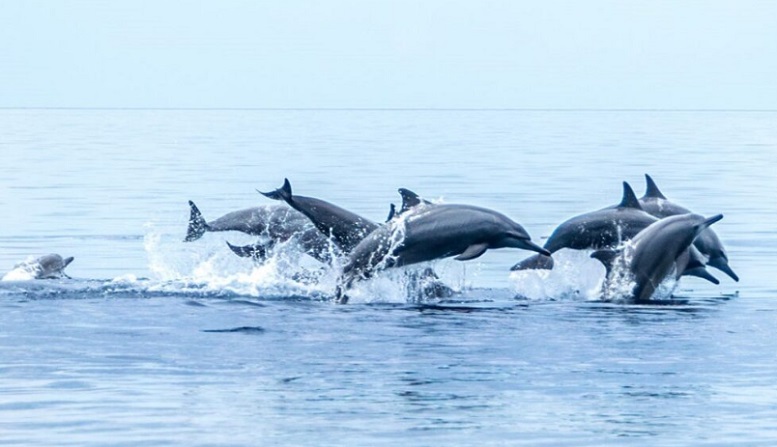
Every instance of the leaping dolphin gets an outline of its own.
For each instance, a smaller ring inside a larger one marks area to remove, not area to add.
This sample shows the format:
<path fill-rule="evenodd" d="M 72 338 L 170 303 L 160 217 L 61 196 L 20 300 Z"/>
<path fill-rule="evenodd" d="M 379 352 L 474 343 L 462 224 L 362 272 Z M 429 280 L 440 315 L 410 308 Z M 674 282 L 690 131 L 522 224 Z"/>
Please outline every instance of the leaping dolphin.
<path fill-rule="evenodd" d="M 699 251 L 708 258 L 706 264 L 721 270 L 734 280 L 739 282 L 739 277 L 731 268 L 728 264 L 728 257 L 722 243 L 715 232 L 710 228 L 704 230 L 694 242 Z M 692 213 L 689 209 L 670 201 L 663 195 L 650 175 L 645 174 L 647 187 L 644 196 L 638 200 L 645 211 L 659 218 L 682 214 Z"/>
<path fill-rule="evenodd" d="M 529 235 L 522 226 L 500 213 L 489 209 L 468 205 L 446 204 L 437 204 L 427 207 L 416 207 L 404 217 L 393 220 L 373 231 L 353 249 L 344 268 L 336 294 L 339 302 L 348 302 L 345 292 L 356 280 L 372 276 L 376 270 L 419 263 L 452 256 L 461 261 L 475 259 L 490 249 L 511 247 L 535 251 L 549 256 L 550 252 L 532 242 Z"/>
<path fill-rule="evenodd" d="M 305 196 L 293 195 L 289 180 L 285 179 L 281 188 L 270 192 L 259 192 L 266 197 L 276 200 L 283 200 L 290 206 L 307 217 L 324 236 L 332 238 L 335 243 L 344 253 L 348 253 L 361 242 L 363 238 L 378 228 L 378 224 L 333 204 L 320 199 Z"/>
<path fill-rule="evenodd" d="M 623 182 L 623 196 L 619 204 L 570 218 L 558 226 L 544 244 L 544 248 L 552 253 L 564 248 L 579 250 L 613 248 L 632 238 L 643 229 L 658 220 L 643 210 L 632 188 L 627 182 Z M 545 269 L 553 269 L 553 261 L 550 257 L 539 254 L 530 257 L 514 265 L 510 270 Z"/>
<path fill-rule="evenodd" d="M 721 214 L 708 218 L 694 214 L 682 214 L 668 217 L 658 221 L 643 230 L 621 248 L 616 250 L 607 249 L 594 252 L 591 257 L 601 261 L 605 265 L 607 272 L 604 285 L 605 297 L 610 298 L 613 291 L 621 281 L 628 281 L 634 284 L 622 298 L 629 302 L 638 303 L 648 303 L 656 288 L 671 273 L 673 268 L 679 269 L 678 262 L 688 262 L 679 258 L 688 252 L 694 241 L 705 229 L 722 218 Z"/>

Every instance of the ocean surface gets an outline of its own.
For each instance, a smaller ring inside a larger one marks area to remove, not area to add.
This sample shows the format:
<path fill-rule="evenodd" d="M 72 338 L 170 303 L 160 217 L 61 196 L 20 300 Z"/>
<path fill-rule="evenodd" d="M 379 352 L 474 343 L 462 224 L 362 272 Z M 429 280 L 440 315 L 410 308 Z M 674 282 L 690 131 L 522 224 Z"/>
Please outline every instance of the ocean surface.
<path fill-rule="evenodd" d="M 777 433 L 777 112 L 708 111 L 338 110 L 28 110 L 0 109 L 0 278 L 26 259 L 50 253 L 76 257 L 67 269 L 70 279 L 0 281 L 0 445 L 39 446 L 186 446 L 561 445 L 776 445 Z M 239 232 L 207 233 L 198 241 L 184 243 L 191 199 L 209 221 L 235 210 L 274 203 L 256 192 L 276 189 L 288 177 L 296 194 L 319 197 L 379 222 L 385 219 L 391 203 L 401 203 L 396 189 L 403 186 L 437 202 L 474 204 L 494 209 L 520 222 L 539 244 L 565 219 L 620 202 L 622 182 L 627 180 L 641 196 L 647 172 L 669 198 L 701 214 L 726 216 L 713 227 L 725 245 L 739 283 L 714 270 L 720 286 L 687 277 L 670 288 L 677 305 L 617 305 L 599 300 L 604 269 L 586 253 L 561 251 L 554 271 L 509 273 L 509 267 L 532 253 L 513 249 L 492 250 L 472 261 L 439 260 L 431 265 L 456 294 L 443 300 L 415 296 L 401 272 L 388 272 L 358 285 L 347 306 L 332 303 L 336 271 L 326 267 L 317 282 L 301 281 L 293 274 L 322 268 L 308 257 L 275 256 L 262 265 L 234 256 L 224 243 L 247 244 L 255 239 Z"/>

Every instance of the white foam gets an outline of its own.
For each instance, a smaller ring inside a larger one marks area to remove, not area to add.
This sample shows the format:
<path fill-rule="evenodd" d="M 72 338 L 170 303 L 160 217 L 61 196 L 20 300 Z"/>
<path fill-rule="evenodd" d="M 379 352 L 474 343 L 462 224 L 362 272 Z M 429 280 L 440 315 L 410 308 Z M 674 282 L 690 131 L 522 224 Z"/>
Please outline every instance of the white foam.
<path fill-rule="evenodd" d="M 597 300 L 602 298 L 602 284 L 605 274 L 605 268 L 600 262 L 590 257 L 590 251 L 583 251 L 563 249 L 553 254 L 554 266 L 553 270 L 525 270 L 511 272 L 510 277 L 514 291 L 518 295 L 524 298 L 534 300 L 553 300 L 562 299 L 585 300 Z"/>

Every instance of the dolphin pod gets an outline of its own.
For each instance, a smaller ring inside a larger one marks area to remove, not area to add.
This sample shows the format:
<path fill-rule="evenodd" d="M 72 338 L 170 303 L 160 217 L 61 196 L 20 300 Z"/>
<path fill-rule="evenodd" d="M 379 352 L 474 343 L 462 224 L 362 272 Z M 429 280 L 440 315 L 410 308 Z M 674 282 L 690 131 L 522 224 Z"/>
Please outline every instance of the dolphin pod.
<path fill-rule="evenodd" d="M 628 278 L 630 287 L 620 297 L 623 302 L 647 303 L 658 285 L 668 277 L 695 276 L 717 284 L 718 280 L 706 270 L 706 266 L 716 267 L 738 282 L 738 277 L 728 265 L 728 256 L 719 238 L 709 227 L 723 217 L 719 215 L 706 219 L 666 199 L 648 174 L 646 194 L 638 199 L 627 182 L 623 182 L 623 194 L 620 203 L 567 219 L 555 229 L 542 247 L 534 243 L 528 233 L 521 225 L 497 211 L 468 204 L 444 204 L 427 201 L 405 188 L 398 189 L 403 202 L 399 209 L 392 203 L 386 222 L 377 223 L 325 200 L 294 194 L 287 178 L 279 189 L 260 194 L 285 203 L 236 211 L 209 222 L 204 219 L 194 203 L 190 201 L 191 215 L 185 241 L 194 241 L 207 232 L 238 231 L 263 237 L 257 244 L 240 247 L 227 243 L 234 254 L 262 261 L 277 243 L 295 240 L 303 252 L 324 263 L 342 266 L 334 295 L 336 302 L 348 302 L 348 290 L 358 281 L 370 278 L 381 270 L 412 265 L 449 257 L 462 261 L 476 259 L 489 249 L 516 248 L 532 251 L 536 254 L 514 265 L 510 270 L 553 269 L 552 254 L 561 249 L 593 250 L 592 257 L 604 263 L 607 271 L 603 289 L 604 299 L 613 299 L 618 288 L 612 287 L 618 278 Z M 438 280 L 433 271 L 427 268 L 408 277 Z M 450 289 L 438 282 L 428 290 L 446 290 L 436 296 L 449 296 Z"/>

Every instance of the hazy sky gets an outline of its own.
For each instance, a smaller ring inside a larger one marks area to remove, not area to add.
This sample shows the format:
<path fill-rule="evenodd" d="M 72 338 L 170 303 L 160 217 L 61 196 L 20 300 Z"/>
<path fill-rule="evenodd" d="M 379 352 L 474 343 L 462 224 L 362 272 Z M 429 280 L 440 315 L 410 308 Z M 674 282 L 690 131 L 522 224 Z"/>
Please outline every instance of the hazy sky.
<path fill-rule="evenodd" d="M 694 108 L 777 109 L 777 0 L 670 0 L 467 1 L 445 0 L 213 0 L 208 2 L 163 0 L 6 0 L 0 9 L 0 107 L 183 107 L 482 108 Z"/>

